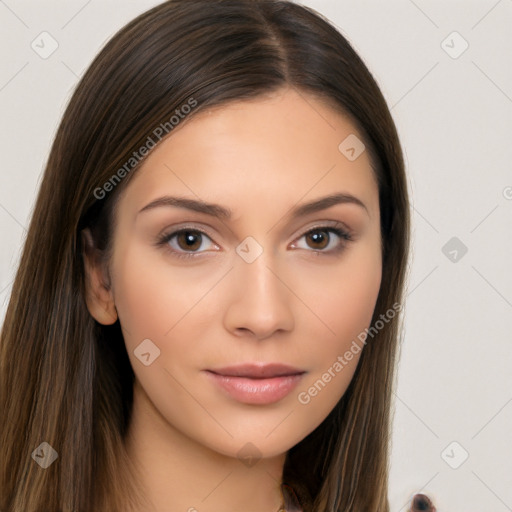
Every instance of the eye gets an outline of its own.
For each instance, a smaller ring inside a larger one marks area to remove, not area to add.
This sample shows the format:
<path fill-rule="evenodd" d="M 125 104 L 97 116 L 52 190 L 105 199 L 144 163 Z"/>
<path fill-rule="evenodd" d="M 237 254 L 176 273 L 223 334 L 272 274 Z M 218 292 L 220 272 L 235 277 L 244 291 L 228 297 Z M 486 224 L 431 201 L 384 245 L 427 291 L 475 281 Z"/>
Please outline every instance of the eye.
<path fill-rule="evenodd" d="M 352 240 L 350 233 L 343 229 L 326 226 L 318 226 L 308 231 L 299 238 L 305 238 L 310 248 L 313 248 L 315 253 L 335 253 L 344 249 L 347 242 Z M 333 238 L 332 234 L 336 235 Z M 293 245 L 297 248 L 296 244 Z"/>
<path fill-rule="evenodd" d="M 176 257 L 181 258 L 195 258 L 212 247 L 219 249 L 218 245 L 215 244 L 207 233 L 199 229 L 184 227 L 184 228 L 162 235 L 157 241 L 157 246 L 163 246 Z M 296 243 L 292 244 L 292 248 L 306 249 L 310 248 L 314 254 L 318 255 L 323 253 L 328 254 L 338 253 L 344 249 L 348 241 L 352 240 L 350 233 L 344 229 L 338 227 L 326 226 L 318 226 L 309 230 L 301 236 L 298 240 L 305 238 L 310 247 L 300 247 Z M 206 238 L 210 243 L 205 248 L 203 244 Z M 202 246 L 204 250 L 199 250 Z"/>
<path fill-rule="evenodd" d="M 211 239 L 204 231 L 190 228 L 184 228 L 161 236 L 157 243 L 160 246 L 165 245 L 174 256 L 181 257 L 196 257 L 196 253 L 206 252 L 197 250 L 202 246 L 205 237 L 211 241 Z M 218 248 L 219 247 L 212 243 L 212 245 Z"/>

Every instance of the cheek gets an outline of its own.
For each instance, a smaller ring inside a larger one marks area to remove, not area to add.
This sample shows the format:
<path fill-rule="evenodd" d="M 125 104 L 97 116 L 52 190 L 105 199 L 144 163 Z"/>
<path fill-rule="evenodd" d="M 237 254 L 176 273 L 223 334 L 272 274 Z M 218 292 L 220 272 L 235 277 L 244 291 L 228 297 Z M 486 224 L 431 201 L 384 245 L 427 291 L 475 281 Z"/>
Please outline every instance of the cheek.
<path fill-rule="evenodd" d="M 333 330 L 340 336 L 340 340 L 347 342 L 356 336 L 370 324 L 380 287 L 381 279 L 381 269 L 380 260 L 376 261 L 371 257 L 362 257 L 342 273 L 343 274 L 331 291 L 331 301 L 326 306 L 332 319 Z"/>
<path fill-rule="evenodd" d="M 300 293 L 311 307 L 316 316 L 308 315 L 311 330 L 322 340 L 321 346 L 315 346 L 315 353 L 319 351 L 332 357 L 333 353 L 342 352 L 370 324 L 380 288 L 382 272 L 380 250 L 376 243 L 361 245 L 345 255 L 339 262 L 330 266 L 319 266 L 308 273 L 307 277 L 303 278 Z"/>
<path fill-rule="evenodd" d="M 115 300 L 121 324 L 126 334 L 126 341 L 132 343 L 148 338 L 162 341 L 171 336 L 194 307 L 213 285 L 212 276 L 198 267 L 191 269 L 171 265 L 164 255 L 150 254 L 145 250 L 136 246 L 132 248 L 127 247 L 115 263 Z"/>
<path fill-rule="evenodd" d="M 351 381 L 364 347 L 364 331 L 369 327 L 380 288 L 382 271 L 381 264 L 380 249 L 375 243 L 366 247 L 362 246 L 348 254 L 340 265 L 333 265 L 330 272 L 318 269 L 303 282 L 302 292 L 307 298 L 308 303 L 314 305 L 315 316 L 307 314 L 308 322 L 304 326 L 308 333 L 307 338 L 316 341 L 305 346 L 303 359 L 309 361 L 311 371 L 308 377 L 298 391 L 297 399 L 314 418 L 323 418 L 328 414 L 343 395 Z M 315 293 L 311 293 L 311 286 L 316 283 Z M 307 294 L 306 285 L 310 290 Z M 319 288 L 319 282 L 324 284 Z"/>

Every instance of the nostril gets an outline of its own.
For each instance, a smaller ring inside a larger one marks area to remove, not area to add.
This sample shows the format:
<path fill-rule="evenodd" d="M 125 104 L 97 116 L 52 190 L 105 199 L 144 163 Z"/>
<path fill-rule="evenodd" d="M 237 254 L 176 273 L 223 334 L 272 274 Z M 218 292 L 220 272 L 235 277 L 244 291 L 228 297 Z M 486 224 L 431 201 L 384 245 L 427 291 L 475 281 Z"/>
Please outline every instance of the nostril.
<path fill-rule="evenodd" d="M 412 506 L 409 512 L 435 512 L 436 510 L 431 501 L 426 495 L 422 494 L 416 494 L 413 499 Z"/>

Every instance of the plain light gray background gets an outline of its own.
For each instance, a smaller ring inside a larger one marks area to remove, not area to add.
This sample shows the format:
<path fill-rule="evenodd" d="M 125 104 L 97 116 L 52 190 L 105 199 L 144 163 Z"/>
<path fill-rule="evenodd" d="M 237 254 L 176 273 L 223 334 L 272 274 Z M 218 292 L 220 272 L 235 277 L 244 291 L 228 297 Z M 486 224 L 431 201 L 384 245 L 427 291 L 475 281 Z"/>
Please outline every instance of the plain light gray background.
<path fill-rule="evenodd" d="M 395 0 L 386 2 L 346 0 L 311 0 L 302 2 L 328 17 L 352 43 L 376 78 L 391 108 L 405 151 L 413 209 L 413 248 L 406 304 L 405 338 L 401 355 L 394 426 L 390 488 L 392 512 L 406 511 L 409 498 L 421 490 L 434 498 L 438 511 L 512 511 L 512 376 L 511 367 L 512 275 L 509 268 L 512 257 L 512 30 L 512 0 L 447 1 Z M 0 212 L 0 321 L 4 317 L 13 278 L 42 173 L 59 120 L 78 79 L 106 41 L 127 21 L 160 2 L 147 0 L 129 1 L 72 0 L 39 2 L 0 0 L 1 65 L 0 78 L 1 131 Z M 58 42 L 57 51 L 44 59 L 30 46 L 45 30 Z"/>

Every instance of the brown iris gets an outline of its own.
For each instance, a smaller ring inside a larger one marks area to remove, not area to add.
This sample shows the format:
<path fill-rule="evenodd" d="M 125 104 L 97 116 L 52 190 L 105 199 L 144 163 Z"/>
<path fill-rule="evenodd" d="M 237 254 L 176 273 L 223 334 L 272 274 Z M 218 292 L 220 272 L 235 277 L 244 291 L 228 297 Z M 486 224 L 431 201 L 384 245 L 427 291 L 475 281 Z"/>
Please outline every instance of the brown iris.
<path fill-rule="evenodd" d="M 320 247 L 314 247 L 312 248 L 318 249 L 322 249 L 326 247 L 328 245 L 329 241 L 329 235 L 326 230 L 314 230 L 316 231 L 312 231 L 306 235 L 305 234 L 306 238 L 313 241 L 313 244 L 319 244 L 322 246 Z"/>
<path fill-rule="evenodd" d="M 181 249 L 186 250 L 194 250 L 199 248 L 201 244 L 201 240 L 202 234 L 192 230 L 184 230 L 177 234 L 176 237 L 179 245 Z M 180 242 L 180 240 L 183 240 L 183 246 Z"/>

